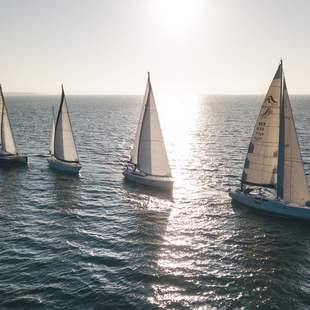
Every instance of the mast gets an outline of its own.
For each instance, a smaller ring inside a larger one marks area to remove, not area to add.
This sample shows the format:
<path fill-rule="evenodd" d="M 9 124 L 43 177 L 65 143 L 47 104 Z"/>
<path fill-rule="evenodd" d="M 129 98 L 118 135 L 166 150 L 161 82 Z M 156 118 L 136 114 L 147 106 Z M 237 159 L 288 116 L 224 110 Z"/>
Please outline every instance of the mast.
<path fill-rule="evenodd" d="M 283 197 L 284 172 L 285 166 L 285 115 L 284 106 L 283 85 L 284 87 L 283 78 L 283 67 L 282 58 L 280 63 L 281 67 L 281 77 L 280 98 L 280 118 L 279 139 L 278 159 L 277 178 L 277 184 L 276 188 L 277 194 L 277 198 L 282 199 Z"/>

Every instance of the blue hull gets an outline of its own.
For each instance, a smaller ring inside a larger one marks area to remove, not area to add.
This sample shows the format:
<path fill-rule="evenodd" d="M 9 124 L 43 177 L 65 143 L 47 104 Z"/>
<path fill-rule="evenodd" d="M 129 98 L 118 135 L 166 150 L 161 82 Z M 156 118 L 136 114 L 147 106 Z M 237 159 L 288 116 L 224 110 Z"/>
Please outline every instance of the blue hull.
<path fill-rule="evenodd" d="M 17 155 L 1 155 L 0 158 L 0 165 L 27 165 L 28 161 L 28 159 L 26 155 L 21 155 L 15 154 Z"/>
<path fill-rule="evenodd" d="M 274 215 L 284 216 L 290 218 L 300 219 L 305 220 L 310 220 L 310 208 L 305 206 L 301 206 L 286 204 L 285 202 L 275 199 L 271 199 L 259 196 L 259 195 L 245 193 L 239 190 L 238 190 L 228 193 L 234 202 L 235 201 L 249 208 L 261 211 L 270 213 Z"/>

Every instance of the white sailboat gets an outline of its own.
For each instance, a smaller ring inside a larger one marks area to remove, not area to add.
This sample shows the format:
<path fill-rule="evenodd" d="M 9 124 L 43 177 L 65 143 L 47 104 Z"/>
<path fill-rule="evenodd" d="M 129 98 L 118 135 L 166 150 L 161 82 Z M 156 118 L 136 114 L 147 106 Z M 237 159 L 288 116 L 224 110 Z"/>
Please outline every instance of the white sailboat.
<path fill-rule="evenodd" d="M 144 94 L 143 104 L 138 125 L 133 149 L 131 154 L 130 165 L 124 170 L 123 175 L 129 180 L 145 185 L 165 189 L 171 189 L 173 186 L 173 181 L 162 133 L 160 125 L 149 73 L 148 74 L 148 78 L 145 95 Z"/>
<path fill-rule="evenodd" d="M 78 173 L 81 168 L 75 144 L 73 133 L 66 100 L 64 90 L 62 85 L 62 90 L 61 101 L 57 117 L 55 123 L 54 112 L 52 118 L 51 138 L 50 151 L 50 158 L 48 159 L 49 165 L 52 168 L 63 172 L 72 173 Z"/>
<path fill-rule="evenodd" d="M 10 121 L 1 85 L 0 86 L 0 102 L 1 124 L 1 129 L 0 159 L 0 163 L 5 164 L 27 164 L 27 156 L 17 152 L 16 145 L 14 137 L 12 130 Z"/>
<path fill-rule="evenodd" d="M 260 112 L 255 125 L 244 166 L 241 183 L 241 188 L 230 192 L 229 194 L 233 201 L 236 201 L 248 207 L 284 216 L 310 220 L 310 199 L 309 190 L 306 178 L 291 106 L 283 71 L 283 65 L 281 61 L 261 108 Z M 266 189 L 271 187 L 272 191 Z"/>

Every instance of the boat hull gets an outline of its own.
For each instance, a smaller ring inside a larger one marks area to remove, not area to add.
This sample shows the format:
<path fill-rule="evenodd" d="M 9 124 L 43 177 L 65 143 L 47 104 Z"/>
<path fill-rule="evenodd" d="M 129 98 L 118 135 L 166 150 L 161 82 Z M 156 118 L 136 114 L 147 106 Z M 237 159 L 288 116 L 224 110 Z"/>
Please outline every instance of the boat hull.
<path fill-rule="evenodd" d="M 152 187 L 164 190 L 171 190 L 173 187 L 173 181 L 171 177 L 164 177 L 147 175 L 143 175 L 136 172 L 131 168 L 127 167 L 123 172 L 124 177 L 129 180 L 136 183 L 144 185 L 150 187 Z"/>
<path fill-rule="evenodd" d="M 0 165 L 27 165 L 28 161 L 28 157 L 25 155 L 21 155 L 17 154 L 15 155 L 5 154 L 1 154 L 0 157 Z"/>
<path fill-rule="evenodd" d="M 306 220 L 310 220 L 310 208 L 305 206 L 295 206 L 289 205 L 282 201 L 275 199 L 270 199 L 262 197 L 258 195 L 245 193 L 239 190 L 231 191 L 229 194 L 233 201 L 237 202 L 249 208 L 254 209 L 260 211 L 271 213 L 271 214 L 291 218 Z"/>
<path fill-rule="evenodd" d="M 78 174 L 81 168 L 81 165 L 78 163 L 74 163 L 64 162 L 59 160 L 55 158 L 50 158 L 48 159 L 49 167 L 52 169 L 62 172 L 72 174 Z"/>

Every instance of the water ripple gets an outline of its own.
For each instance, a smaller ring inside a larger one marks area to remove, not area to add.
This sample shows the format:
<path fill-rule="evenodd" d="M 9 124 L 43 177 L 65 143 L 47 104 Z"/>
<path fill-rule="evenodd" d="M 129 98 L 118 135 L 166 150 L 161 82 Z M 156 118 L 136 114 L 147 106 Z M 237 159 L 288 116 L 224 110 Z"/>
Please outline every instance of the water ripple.
<path fill-rule="evenodd" d="M 134 136 L 141 98 L 133 96 L 78 96 L 68 98 L 78 149 L 83 167 L 79 177 L 72 177 L 56 173 L 48 169 L 46 160 L 48 151 L 51 106 L 57 104 L 60 99 L 52 96 L 38 97 L 8 97 L 8 106 L 18 145 L 21 150 L 31 155 L 28 169 L 0 169 L 0 307 L 4 309 L 155 309 L 239 309 L 256 308 L 261 309 L 310 308 L 310 241 L 308 224 L 257 214 L 231 204 L 227 194 L 228 189 L 239 184 L 245 153 L 262 96 L 224 96 L 202 97 L 163 96 L 158 98 L 158 110 L 175 181 L 173 194 L 166 194 L 125 182 L 121 173 L 127 162 Z M 297 96 L 292 99 L 307 175 L 310 175 L 310 149 L 307 142 L 310 130 L 308 97 Z"/>

